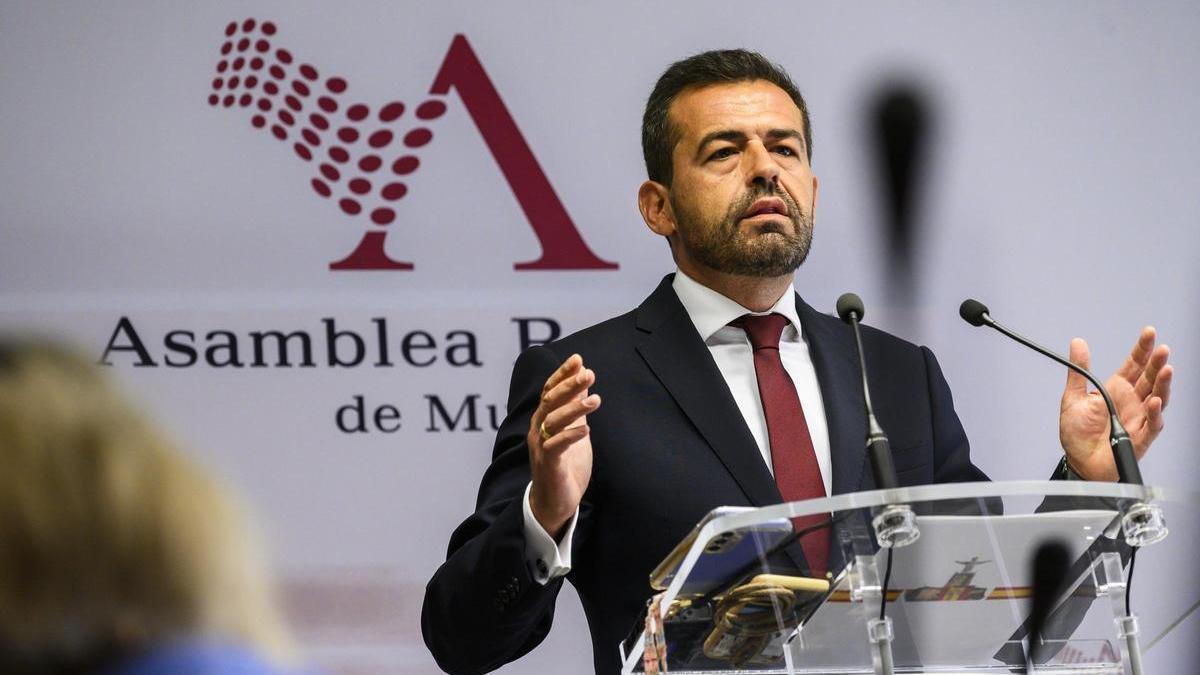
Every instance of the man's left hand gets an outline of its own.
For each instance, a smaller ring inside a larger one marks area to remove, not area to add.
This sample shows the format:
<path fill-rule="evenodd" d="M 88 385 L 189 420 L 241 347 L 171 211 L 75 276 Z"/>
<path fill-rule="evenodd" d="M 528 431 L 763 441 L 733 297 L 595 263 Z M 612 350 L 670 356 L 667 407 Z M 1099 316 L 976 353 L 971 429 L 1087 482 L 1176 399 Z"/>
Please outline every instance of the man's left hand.
<path fill-rule="evenodd" d="M 1117 371 L 1105 383 L 1121 421 L 1129 433 L 1137 458 L 1141 459 L 1164 426 L 1163 411 L 1168 404 L 1173 370 L 1168 364 L 1169 350 L 1164 344 L 1155 348 L 1156 332 L 1153 327 L 1144 327 L 1131 353 Z M 1060 410 L 1060 440 L 1071 468 L 1084 479 L 1096 481 L 1117 481 L 1118 475 L 1109 441 L 1109 415 L 1101 393 L 1088 390 L 1087 379 L 1069 370 Z M 1070 344 L 1069 359 L 1086 370 L 1091 365 L 1087 342 L 1076 337 Z"/>

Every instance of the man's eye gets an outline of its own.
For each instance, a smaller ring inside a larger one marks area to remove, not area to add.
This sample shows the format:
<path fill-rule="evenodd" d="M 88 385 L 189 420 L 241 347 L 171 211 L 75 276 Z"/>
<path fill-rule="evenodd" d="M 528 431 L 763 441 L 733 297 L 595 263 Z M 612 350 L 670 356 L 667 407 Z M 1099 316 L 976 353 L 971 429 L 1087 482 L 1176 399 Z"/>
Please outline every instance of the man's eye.
<path fill-rule="evenodd" d="M 735 153 L 735 149 L 730 147 L 728 147 L 719 149 L 710 155 L 710 160 L 716 160 L 728 158 Z"/>
<path fill-rule="evenodd" d="M 793 157 L 798 154 L 790 147 L 786 146 L 777 146 L 774 151 L 785 156 Z"/>

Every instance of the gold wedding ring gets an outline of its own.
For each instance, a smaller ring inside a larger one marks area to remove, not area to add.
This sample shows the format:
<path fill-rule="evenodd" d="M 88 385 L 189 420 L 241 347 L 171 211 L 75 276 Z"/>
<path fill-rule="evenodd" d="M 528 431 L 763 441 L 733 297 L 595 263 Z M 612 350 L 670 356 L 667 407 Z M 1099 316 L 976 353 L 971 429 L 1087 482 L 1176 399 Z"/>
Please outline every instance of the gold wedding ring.
<path fill-rule="evenodd" d="M 545 441 L 549 440 L 551 438 L 551 434 L 547 431 L 544 420 L 539 426 L 539 434 L 542 440 Z"/>

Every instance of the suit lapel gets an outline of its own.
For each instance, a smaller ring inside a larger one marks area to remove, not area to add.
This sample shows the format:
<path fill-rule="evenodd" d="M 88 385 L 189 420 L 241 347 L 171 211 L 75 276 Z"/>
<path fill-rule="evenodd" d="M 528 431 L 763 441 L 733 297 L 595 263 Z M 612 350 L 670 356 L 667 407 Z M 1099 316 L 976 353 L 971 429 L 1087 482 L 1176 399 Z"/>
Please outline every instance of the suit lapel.
<path fill-rule="evenodd" d="M 865 473 L 865 441 L 867 428 L 862 389 L 852 330 L 838 319 L 820 314 L 796 295 L 796 302 L 805 338 L 817 376 L 824 406 L 829 434 L 832 469 L 832 494 L 841 494 L 861 490 Z"/>
<path fill-rule="evenodd" d="M 782 497 L 717 366 L 674 291 L 670 274 L 637 310 L 637 329 L 643 334 L 636 349 L 712 449 L 753 505 L 764 506 L 782 503 Z M 830 438 L 833 495 L 860 490 L 864 475 L 866 421 L 852 331 L 836 319 L 819 314 L 797 295 L 797 309 L 821 390 Z M 801 568 L 807 568 L 799 544 L 794 544 L 784 551 Z M 831 549 L 830 565 L 840 566 L 843 560 L 836 542 Z"/>
<path fill-rule="evenodd" d="M 637 327 L 643 334 L 637 346 L 637 351 L 724 465 L 753 505 L 760 506 L 780 503 L 782 499 L 773 478 L 763 462 L 758 448 L 711 354 L 674 291 L 670 274 L 637 310 Z"/>
<path fill-rule="evenodd" d="M 842 494 L 862 490 L 866 465 L 865 439 L 866 435 L 866 416 L 862 400 L 862 388 L 852 330 L 838 319 L 821 314 L 808 305 L 797 294 L 796 303 L 804 334 L 820 387 L 829 435 L 832 470 L 832 494 Z M 835 526 L 829 560 L 830 570 L 839 570 L 845 561 L 837 532 L 844 526 Z"/>

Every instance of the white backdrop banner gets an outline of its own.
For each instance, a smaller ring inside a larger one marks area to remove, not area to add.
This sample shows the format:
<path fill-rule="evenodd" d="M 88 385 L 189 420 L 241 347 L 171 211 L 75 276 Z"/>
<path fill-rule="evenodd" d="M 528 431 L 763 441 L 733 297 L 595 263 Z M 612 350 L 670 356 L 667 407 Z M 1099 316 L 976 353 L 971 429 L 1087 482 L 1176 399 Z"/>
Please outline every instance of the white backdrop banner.
<path fill-rule="evenodd" d="M 1064 376 L 1056 367 L 959 321 L 959 300 L 979 296 L 1000 317 L 1063 350 L 1074 334 L 1089 338 L 1097 371 L 1111 373 L 1145 323 L 1158 326 L 1179 372 L 1165 434 L 1143 465 L 1148 481 L 1186 487 L 1200 479 L 1191 440 L 1198 435 L 1196 369 L 1200 170 L 1197 4 L 782 3 L 749 11 L 737 3 L 220 3 L 4 3 L 0 5 L 0 314 L 4 329 L 38 330 L 75 342 L 114 373 L 197 454 L 248 497 L 264 523 L 300 637 L 314 661 L 336 673 L 427 673 L 437 671 L 420 638 L 419 614 L 425 581 L 443 558 L 450 531 L 470 511 L 504 405 L 510 368 L 519 350 L 633 308 L 672 267 L 666 246 L 640 223 L 634 196 L 644 174 L 639 143 L 641 108 L 657 76 L 672 61 L 705 49 L 739 46 L 759 50 L 788 69 L 810 102 L 821 196 L 812 256 L 798 275 L 797 290 L 819 309 L 850 289 L 866 299 L 868 322 L 934 348 L 948 376 L 979 464 L 996 479 L 1045 478 L 1058 459 L 1057 404 Z M 865 111 L 878 88 L 893 80 L 915 83 L 933 110 L 908 295 L 895 294 Z M 588 673 L 592 655 L 578 600 L 564 590 L 554 631 L 542 647 L 501 673 Z M 1163 673 L 1197 662 L 1195 616 L 1150 655 Z M 1167 582 L 1146 579 L 1138 590 L 1150 597 Z"/>

